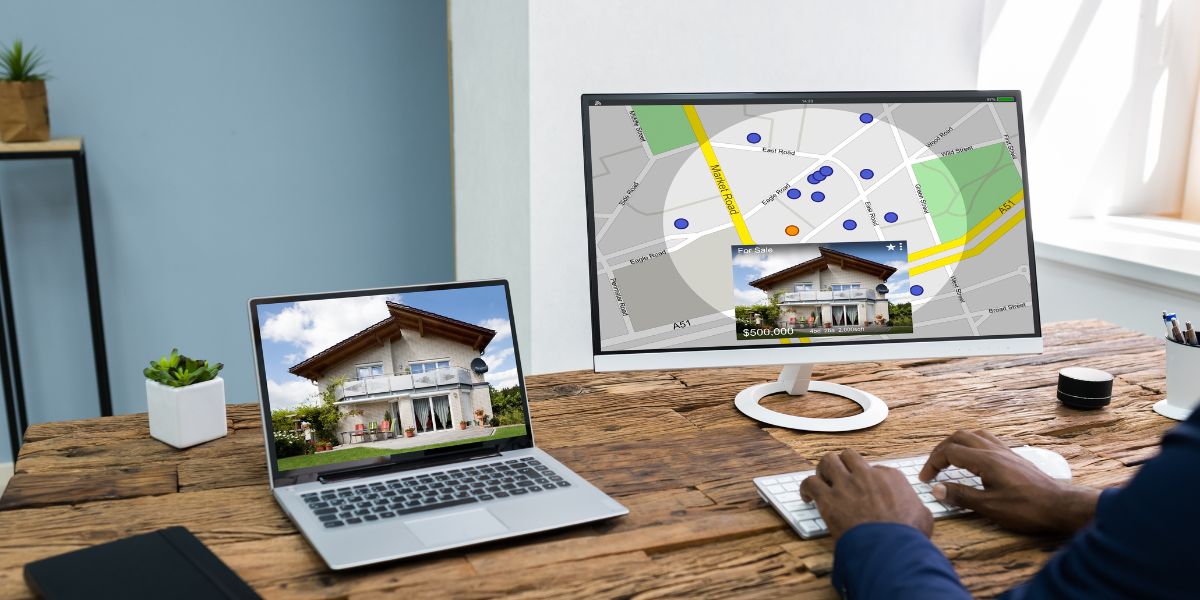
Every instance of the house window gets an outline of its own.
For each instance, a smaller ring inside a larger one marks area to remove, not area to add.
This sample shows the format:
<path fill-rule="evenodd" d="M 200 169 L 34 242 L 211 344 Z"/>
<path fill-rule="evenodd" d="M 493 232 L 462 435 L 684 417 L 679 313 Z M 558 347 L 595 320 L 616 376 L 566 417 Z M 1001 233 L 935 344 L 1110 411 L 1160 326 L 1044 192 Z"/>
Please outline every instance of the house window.
<path fill-rule="evenodd" d="M 436 369 L 442 369 L 449 368 L 449 360 L 438 360 L 436 361 L 432 361 L 414 362 L 410 363 L 410 371 L 415 374 L 433 371 Z"/>
<path fill-rule="evenodd" d="M 860 289 L 861 286 L 860 283 L 852 283 L 848 284 L 831 284 L 831 291 L 842 291 L 854 289 Z"/>
<path fill-rule="evenodd" d="M 375 364 L 362 365 L 356 366 L 356 375 L 358 379 L 363 379 L 374 376 L 379 376 L 383 375 L 383 367 L 382 363 L 373 363 Z"/>
<path fill-rule="evenodd" d="M 833 325 L 838 326 L 848 326 L 859 325 L 858 311 L 856 306 L 833 305 L 832 312 Z"/>
<path fill-rule="evenodd" d="M 795 284 L 794 289 L 795 292 L 813 291 L 813 283 L 809 282 L 804 282 Z"/>

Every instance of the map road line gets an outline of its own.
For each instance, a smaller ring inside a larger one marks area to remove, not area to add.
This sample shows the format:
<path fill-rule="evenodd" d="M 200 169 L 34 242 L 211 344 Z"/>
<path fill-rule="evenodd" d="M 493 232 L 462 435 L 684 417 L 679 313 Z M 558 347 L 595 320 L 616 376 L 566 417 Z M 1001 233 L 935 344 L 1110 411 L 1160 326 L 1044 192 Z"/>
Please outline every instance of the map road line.
<path fill-rule="evenodd" d="M 995 221 L 1003 214 L 999 207 L 965 234 L 956 239 L 911 253 L 908 258 L 910 262 L 934 255 L 947 250 L 965 245 Z M 1001 207 L 1014 205 L 1022 201 L 1024 194 L 1022 190 L 1010 197 Z"/>
<path fill-rule="evenodd" d="M 683 108 L 689 122 L 701 149 L 718 190 L 724 200 L 731 219 L 743 245 L 751 245 L 755 244 L 749 232 L 735 198 L 715 154 L 705 130 L 693 105 L 684 105 Z"/>
<path fill-rule="evenodd" d="M 1025 218 L 1025 209 L 1021 209 L 1016 215 L 1005 222 L 984 239 L 977 245 L 967 250 L 921 265 L 909 268 L 909 275 L 912 276 L 979 255 L 993 243 Z"/>

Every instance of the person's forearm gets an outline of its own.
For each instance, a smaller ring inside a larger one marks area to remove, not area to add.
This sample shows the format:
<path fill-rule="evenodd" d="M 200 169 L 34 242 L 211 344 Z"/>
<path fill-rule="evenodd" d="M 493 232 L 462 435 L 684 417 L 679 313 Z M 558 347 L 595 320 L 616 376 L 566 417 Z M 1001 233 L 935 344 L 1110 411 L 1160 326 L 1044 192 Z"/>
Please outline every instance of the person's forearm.
<path fill-rule="evenodd" d="M 1095 515 L 1098 500 L 1101 494 L 1101 490 L 1084 486 L 1064 484 L 1055 503 L 1061 509 L 1059 522 L 1061 533 L 1073 533 L 1079 531 L 1092 521 Z"/>

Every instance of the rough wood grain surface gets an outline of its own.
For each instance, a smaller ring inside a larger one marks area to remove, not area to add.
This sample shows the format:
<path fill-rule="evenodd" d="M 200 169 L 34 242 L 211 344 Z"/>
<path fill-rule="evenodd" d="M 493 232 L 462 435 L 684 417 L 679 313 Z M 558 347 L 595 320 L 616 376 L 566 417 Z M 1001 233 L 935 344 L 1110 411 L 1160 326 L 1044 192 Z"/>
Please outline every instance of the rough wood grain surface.
<path fill-rule="evenodd" d="M 185 525 L 266 597 L 361 597 L 392 593 L 416 598 L 553 597 L 836 597 L 828 582 L 834 548 L 829 540 L 800 541 L 756 496 L 751 477 L 809 467 L 826 452 L 852 446 L 875 458 L 921 454 L 957 427 L 986 427 L 1010 442 L 1050 447 L 1068 458 L 1078 481 L 1097 486 L 1121 485 L 1155 451 L 1160 437 L 1173 423 L 1150 410 L 1164 392 L 1163 342 L 1096 321 L 1048 325 L 1044 354 L 817 366 L 815 377 L 859 386 L 884 398 L 892 409 L 887 421 L 870 430 L 845 434 L 800 433 L 756 424 L 736 412 L 731 401 L 737 390 L 776 376 L 772 368 L 620 373 L 569 372 L 528 378 L 532 415 L 539 445 L 629 507 L 632 513 L 621 519 L 431 557 L 341 573 L 330 573 L 269 497 L 257 404 L 229 405 L 229 436 L 180 452 L 150 438 L 145 414 L 31 426 L 16 464 L 16 473 L 0 503 L 0 597 L 29 597 L 20 569 L 32 560 L 172 525 Z M 938 521 L 933 539 L 956 564 L 965 584 L 978 596 L 996 595 L 1036 571 L 1064 540 L 1011 534 L 975 516 Z M 1054 395 L 1057 369 L 1072 365 L 1095 366 L 1117 374 L 1114 403 L 1101 411 L 1076 411 L 1059 406 Z M 815 416 L 842 416 L 856 410 L 849 402 L 829 397 L 770 400 L 775 409 Z"/>

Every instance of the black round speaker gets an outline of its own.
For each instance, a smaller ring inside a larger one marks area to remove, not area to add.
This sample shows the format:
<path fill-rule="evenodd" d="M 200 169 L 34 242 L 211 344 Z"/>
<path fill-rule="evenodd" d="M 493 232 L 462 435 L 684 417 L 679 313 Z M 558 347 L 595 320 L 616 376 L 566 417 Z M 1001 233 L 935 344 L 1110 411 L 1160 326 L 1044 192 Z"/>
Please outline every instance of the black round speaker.
<path fill-rule="evenodd" d="M 1079 409 L 1094 409 L 1101 408 L 1109 404 L 1111 400 L 1113 383 L 1113 376 L 1107 372 L 1097 369 L 1083 367 L 1070 367 L 1059 370 L 1057 397 L 1066 406 Z"/>

